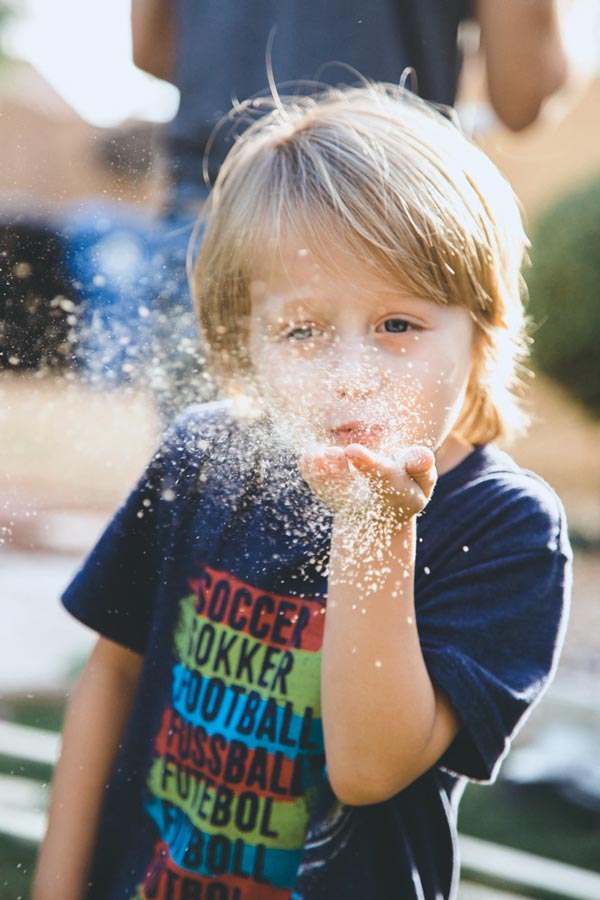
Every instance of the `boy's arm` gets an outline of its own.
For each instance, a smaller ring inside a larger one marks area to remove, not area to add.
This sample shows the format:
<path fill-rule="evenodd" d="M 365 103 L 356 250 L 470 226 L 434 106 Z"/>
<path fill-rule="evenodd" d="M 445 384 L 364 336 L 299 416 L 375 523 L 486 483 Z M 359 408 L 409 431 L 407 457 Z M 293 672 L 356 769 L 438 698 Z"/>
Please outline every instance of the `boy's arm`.
<path fill-rule="evenodd" d="M 63 731 L 62 751 L 54 776 L 47 833 L 40 852 L 34 882 L 32 900 L 82 900 L 85 894 L 97 829 L 106 786 L 131 707 L 143 657 L 101 637 L 93 651 L 70 701 Z"/>
<path fill-rule="evenodd" d="M 160 79 L 172 82 L 174 75 L 175 46 L 176 42 L 174 17 L 172 7 L 172 0 L 132 0 L 131 11 L 132 50 L 133 60 L 137 67 Z"/>
<path fill-rule="evenodd" d="M 535 121 L 544 101 L 565 84 L 568 73 L 568 63 L 562 39 L 558 0 L 475 0 L 475 13 L 480 25 L 482 45 L 484 49 L 488 91 L 492 105 L 500 118 L 508 127 L 516 131 L 521 130 Z"/>
<path fill-rule="evenodd" d="M 350 474 L 347 461 L 351 448 L 327 453 L 328 458 L 305 463 L 302 473 L 314 490 L 334 508 L 328 587 L 327 611 L 322 654 L 322 709 L 328 777 L 336 796 L 343 802 L 356 806 L 384 801 L 414 781 L 439 759 L 459 730 L 459 720 L 447 698 L 431 683 L 420 647 L 414 607 L 414 573 L 416 538 L 416 514 L 426 505 L 436 479 L 432 453 L 422 447 L 400 467 L 379 468 L 390 517 L 386 527 L 377 516 L 336 505 L 335 482 L 341 485 Z M 374 472 L 372 455 L 360 448 L 358 457 L 353 454 L 352 465 L 370 475 Z"/>
<path fill-rule="evenodd" d="M 328 774 L 334 791 L 342 802 L 359 805 L 381 802 L 398 793 L 435 764 L 458 732 L 458 719 L 447 699 L 431 682 L 421 652 L 414 609 L 414 567 L 416 530 L 414 519 L 392 537 L 389 546 L 370 544 L 366 554 L 366 542 L 355 548 L 342 527 L 334 524 L 332 540 L 327 612 L 322 657 L 322 706 Z M 375 564 L 367 559 L 373 551 L 379 554 Z"/>

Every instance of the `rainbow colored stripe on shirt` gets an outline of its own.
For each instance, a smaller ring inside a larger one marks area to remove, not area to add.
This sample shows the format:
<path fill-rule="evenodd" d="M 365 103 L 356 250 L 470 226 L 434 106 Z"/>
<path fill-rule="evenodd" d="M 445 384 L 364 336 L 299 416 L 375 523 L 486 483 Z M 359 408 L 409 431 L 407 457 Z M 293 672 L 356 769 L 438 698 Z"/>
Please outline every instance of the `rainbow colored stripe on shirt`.
<path fill-rule="evenodd" d="M 148 794 L 146 809 L 161 834 L 137 897 L 145 900 L 289 900 L 298 871 L 318 783 L 322 775 L 324 759 L 320 701 L 320 661 L 325 609 L 324 600 L 280 596 L 260 590 L 228 574 L 203 565 L 189 582 L 190 593 L 181 599 L 175 635 L 171 698 L 154 741 L 155 756 L 147 780 Z"/>

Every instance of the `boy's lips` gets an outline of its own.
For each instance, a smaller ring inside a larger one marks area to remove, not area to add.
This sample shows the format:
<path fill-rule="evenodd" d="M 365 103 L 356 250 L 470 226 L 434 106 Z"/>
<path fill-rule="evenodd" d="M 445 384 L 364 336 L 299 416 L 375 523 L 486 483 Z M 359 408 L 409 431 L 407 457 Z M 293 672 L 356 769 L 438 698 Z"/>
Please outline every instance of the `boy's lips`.
<path fill-rule="evenodd" d="M 355 443 L 366 445 L 372 445 L 378 442 L 381 437 L 383 430 L 382 426 L 361 421 L 350 421 L 331 428 L 330 433 L 333 439 L 334 443 L 344 445 Z"/>

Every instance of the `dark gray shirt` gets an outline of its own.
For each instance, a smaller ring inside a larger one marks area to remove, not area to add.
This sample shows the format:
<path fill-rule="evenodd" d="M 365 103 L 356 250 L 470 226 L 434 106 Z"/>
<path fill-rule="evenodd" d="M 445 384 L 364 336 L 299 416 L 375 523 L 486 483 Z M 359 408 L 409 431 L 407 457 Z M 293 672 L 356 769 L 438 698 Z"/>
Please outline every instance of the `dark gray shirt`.
<path fill-rule="evenodd" d="M 177 9 L 177 52 L 175 82 L 182 96 L 178 113 L 167 128 L 167 149 L 176 193 L 193 194 L 202 186 L 202 161 L 209 136 L 236 99 L 241 101 L 260 93 L 268 93 L 267 54 L 269 35 L 273 33 L 271 61 L 273 76 L 277 84 L 317 81 L 329 85 L 356 83 L 361 77 L 397 84 L 407 66 L 416 70 L 419 94 L 426 99 L 446 104 L 454 103 L 460 66 L 457 45 L 457 32 L 460 21 L 468 15 L 468 0 L 273 0 L 173 0 Z M 213 178 L 232 141 L 225 125 L 208 157 L 209 169 Z"/>

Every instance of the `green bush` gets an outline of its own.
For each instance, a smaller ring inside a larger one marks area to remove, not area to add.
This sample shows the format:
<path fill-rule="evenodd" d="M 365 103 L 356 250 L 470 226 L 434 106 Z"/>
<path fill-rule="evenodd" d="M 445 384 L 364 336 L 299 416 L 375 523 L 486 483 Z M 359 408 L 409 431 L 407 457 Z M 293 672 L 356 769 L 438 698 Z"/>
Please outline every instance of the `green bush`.
<path fill-rule="evenodd" d="M 594 415 L 600 416 L 600 179 L 566 195 L 541 216 L 535 225 L 532 234 L 531 269 L 525 273 L 530 295 L 528 311 L 533 323 L 533 359 L 536 366 L 565 387 Z"/>

